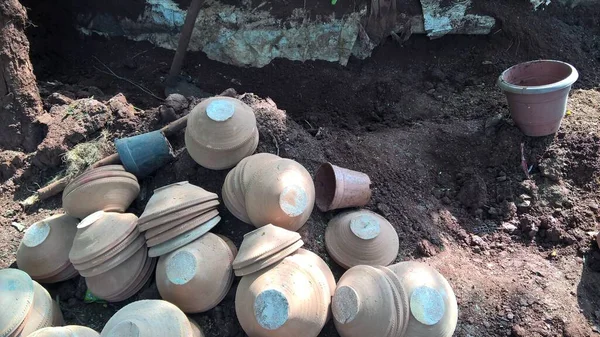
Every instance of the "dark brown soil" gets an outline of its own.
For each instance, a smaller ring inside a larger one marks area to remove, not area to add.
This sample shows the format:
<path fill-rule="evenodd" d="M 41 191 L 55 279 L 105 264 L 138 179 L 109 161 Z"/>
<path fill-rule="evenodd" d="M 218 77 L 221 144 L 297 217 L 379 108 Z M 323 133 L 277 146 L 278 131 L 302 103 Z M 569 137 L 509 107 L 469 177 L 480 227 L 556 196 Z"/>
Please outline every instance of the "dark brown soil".
<path fill-rule="evenodd" d="M 546 11 L 530 12 L 528 1 L 505 3 L 476 2 L 476 10 L 499 18 L 496 33 L 483 37 L 449 36 L 432 41 L 417 35 L 401 46 L 389 41 L 377 49 L 368 61 L 352 60 L 347 68 L 324 62 L 299 63 L 279 60 L 261 69 L 240 69 L 211 61 L 199 52 L 187 56 L 185 71 L 190 80 L 208 93 L 218 93 L 231 86 L 241 93 L 255 92 L 240 96 L 257 111 L 261 141 L 257 151 L 275 153 L 301 162 L 312 174 L 323 160 L 367 173 L 373 181 L 373 197 L 367 208 L 384 215 L 396 228 L 401 242 L 398 260 L 419 259 L 434 266 L 448 278 L 458 297 L 460 313 L 456 336 L 591 336 L 600 319 L 596 312 L 600 297 L 600 253 L 590 233 L 598 230 L 600 169 L 600 91 L 599 58 L 600 10 L 594 7 L 561 8 L 553 4 Z M 96 36 L 84 39 L 63 26 L 70 10 L 63 4 L 47 16 L 48 5 L 29 3 L 36 26 L 30 29 L 33 62 L 48 109 L 63 117 L 70 109 L 50 94 L 57 91 L 73 99 L 92 97 L 109 110 L 106 126 L 84 130 L 90 140 L 104 127 L 115 137 L 157 128 L 190 109 L 164 105 L 128 83 L 99 72 L 99 59 L 115 72 L 160 94 L 173 52 L 120 39 L 106 40 Z M 503 95 L 494 84 L 499 73 L 514 63 L 535 58 L 555 58 L 573 63 L 582 74 L 569 101 L 569 113 L 555 137 L 527 138 L 512 124 Z M 60 165 L 31 165 L 36 155 L 2 152 L 0 166 L 0 193 L 0 267 L 12 265 L 21 234 L 10 225 L 14 221 L 27 225 L 61 209 L 58 196 L 24 212 L 17 203 L 60 171 Z M 211 171 L 200 167 L 181 149 L 176 160 L 152 176 L 141 181 L 142 191 L 130 211 L 139 215 L 154 188 L 184 179 L 219 193 L 227 171 Z M 86 284 L 79 278 L 49 288 L 59 298 L 68 323 L 89 325 L 98 330 L 122 304 L 85 304 L 82 300 Z M 220 306 L 202 315 L 194 315 L 208 336 L 244 336 L 234 316 L 235 285 Z M 338 278 L 344 271 L 327 257 L 323 240 L 326 224 L 337 212 L 322 213 L 316 210 L 300 232 L 308 248 L 323 257 Z M 231 238 L 239 247 L 243 234 L 253 229 L 220 208 L 224 221 L 214 230 Z M 129 117 L 124 109 L 114 109 L 106 102 L 120 91 L 139 110 Z M 72 131 L 50 138 L 68 149 L 79 141 Z M 141 293 L 128 301 L 159 296 L 151 281 Z M 91 124 L 90 120 L 68 117 L 72 130 Z M 531 175 L 528 179 L 521 165 L 521 144 Z M 332 323 L 328 324 L 320 336 L 338 336 Z M 183 148 L 182 136 L 171 139 L 175 149 Z"/>

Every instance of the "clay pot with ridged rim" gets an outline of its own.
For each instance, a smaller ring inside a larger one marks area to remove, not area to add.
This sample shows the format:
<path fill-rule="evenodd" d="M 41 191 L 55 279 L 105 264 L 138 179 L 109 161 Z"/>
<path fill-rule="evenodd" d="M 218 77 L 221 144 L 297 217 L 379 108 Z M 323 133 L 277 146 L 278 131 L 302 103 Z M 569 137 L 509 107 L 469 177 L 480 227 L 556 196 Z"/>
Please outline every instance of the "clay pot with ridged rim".
<path fill-rule="evenodd" d="M 0 307 L 3 313 L 11 313 L 9 314 L 0 314 L 0 336 L 11 336 L 18 333 L 23 330 L 23 324 L 33 305 L 34 301 L 34 282 L 26 272 L 16 269 L 2 269 L 0 272 Z"/>
<path fill-rule="evenodd" d="M 202 214 L 186 222 L 172 227 L 169 223 L 146 232 L 145 236 L 147 240 L 147 245 L 150 247 L 163 243 L 183 233 L 194 229 L 208 222 L 218 216 L 218 210 L 214 209 Z"/>
<path fill-rule="evenodd" d="M 257 147 L 259 138 L 255 115 L 252 109 L 240 100 L 234 98 L 217 96 L 204 100 L 191 110 L 189 115 L 185 136 L 186 147 L 191 157 L 200 165 L 209 169 L 220 170 L 235 166 L 241 159 L 252 154 Z"/>
<path fill-rule="evenodd" d="M 208 311 L 220 303 L 229 290 L 233 281 L 233 270 L 231 264 L 234 258 L 233 252 L 227 243 L 217 235 L 211 233 L 207 234 L 189 244 L 161 257 L 158 263 L 156 273 L 156 283 L 160 294 L 162 298 L 176 305 L 183 311 L 187 313 L 196 313 Z"/>
<path fill-rule="evenodd" d="M 35 331 L 48 327 L 53 326 L 56 317 L 58 314 L 54 310 L 61 310 L 55 304 L 47 290 L 38 283 L 33 280 L 34 288 L 34 298 L 33 305 L 27 317 L 22 331 L 18 336 L 28 336 Z M 61 318 L 62 314 L 60 314 Z"/>
<path fill-rule="evenodd" d="M 215 199 L 207 201 L 198 204 L 160 217 L 140 224 L 138 221 L 138 229 L 141 231 L 147 231 L 147 233 L 159 232 L 163 232 L 167 230 L 189 221 L 208 211 L 216 209 L 219 204 L 218 200 Z"/>
<path fill-rule="evenodd" d="M 28 273 L 33 279 L 40 280 L 50 278 L 55 276 L 70 266 L 69 254 L 77 229 L 78 220 L 70 216 L 63 214 L 55 215 L 33 224 L 25 231 L 17 252 L 17 263 L 20 269 Z M 54 278 L 57 282 L 66 280 Z"/>
<path fill-rule="evenodd" d="M 164 255 L 169 253 L 181 247 L 182 247 L 206 234 L 220 222 L 221 218 L 220 216 L 217 216 L 199 226 L 181 234 L 175 237 L 157 245 L 150 247 L 149 252 L 149 257 L 156 257 Z"/>
<path fill-rule="evenodd" d="M 299 256 L 289 256 L 271 267 L 243 277 L 238 286 L 235 299 L 236 313 L 241 326 L 248 336 L 253 337 L 284 336 L 317 337 L 328 319 L 328 313 L 331 296 L 327 279 L 316 267 L 309 265 L 305 259 Z"/>
<path fill-rule="evenodd" d="M 57 327 L 49 327 L 38 330 L 28 336 L 29 337 L 98 337 L 101 335 L 99 333 L 87 327 L 81 326 L 69 325 L 71 326 Z"/>
<path fill-rule="evenodd" d="M 291 231 L 269 224 L 246 234 L 245 234 L 237 255 L 233 263 L 233 268 L 237 270 L 241 268 L 247 267 L 261 260 L 269 257 L 278 253 L 297 242 L 301 241 L 300 235 L 296 232 Z"/>
<path fill-rule="evenodd" d="M 330 291 L 332 297 L 334 293 L 336 288 L 336 283 L 334 275 L 329 267 L 323 259 L 313 252 L 302 248 L 299 248 L 294 255 L 300 256 L 306 260 L 309 264 L 316 266 L 325 276 L 327 280 Z"/>
<path fill-rule="evenodd" d="M 111 317 L 104 327 L 100 335 L 104 337 L 138 336 L 142 337 L 186 337 L 193 336 L 194 331 L 191 326 L 190 322 L 184 313 L 174 305 L 166 301 L 160 300 L 141 300 L 127 305 L 121 309 Z"/>
<path fill-rule="evenodd" d="M 408 300 L 410 311 L 410 315 L 407 325 L 406 335 L 417 337 L 451 337 L 456 329 L 458 314 L 458 308 L 456 299 L 453 290 L 447 280 L 438 272 L 424 263 L 412 261 L 407 261 L 392 265 L 387 267 L 396 274 L 400 282 L 405 289 L 408 296 Z"/>
<path fill-rule="evenodd" d="M 399 241 L 397 233 L 391 224 L 383 217 L 373 212 L 366 210 L 357 210 L 343 213 L 333 218 L 328 224 L 325 235 L 325 243 L 327 251 L 334 261 L 346 269 L 358 265 L 386 266 L 393 262 L 396 258 L 399 250 Z"/>

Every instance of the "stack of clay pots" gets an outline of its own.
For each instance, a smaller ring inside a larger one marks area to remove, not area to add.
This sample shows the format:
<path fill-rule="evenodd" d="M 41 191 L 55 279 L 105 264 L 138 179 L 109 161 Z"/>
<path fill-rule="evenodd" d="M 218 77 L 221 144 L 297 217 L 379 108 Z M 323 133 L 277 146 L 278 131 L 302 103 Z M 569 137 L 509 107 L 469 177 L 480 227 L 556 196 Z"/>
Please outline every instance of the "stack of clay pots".
<path fill-rule="evenodd" d="M 50 295 L 40 284 L 32 280 L 24 271 L 13 269 L 4 269 L 0 271 L 0 305 L 3 314 L 0 314 L 0 336 L 15 337 L 28 336 L 35 331 L 47 327 L 60 325 L 64 324 L 62 314 L 57 304 L 52 299 Z"/>
<path fill-rule="evenodd" d="M 91 293 L 100 298 L 110 302 L 118 302 L 126 299 L 137 293 L 150 278 L 156 261 L 149 257 L 144 238 L 136 228 L 137 218 L 134 214 L 98 211 L 83 219 L 79 225 L 69 256 L 70 261 L 73 265 L 85 279 L 87 286 Z"/>
<path fill-rule="evenodd" d="M 206 234 L 219 223 L 220 219 L 217 207 L 219 203 L 217 195 L 185 181 L 176 183 L 156 189 L 147 204 L 143 213 L 138 220 L 138 229 L 144 233 L 149 250 L 149 256 L 154 257 L 164 255 L 184 246 Z"/>
<path fill-rule="evenodd" d="M 404 262 L 388 267 L 377 267 L 362 265 L 353 267 L 346 272 L 340 280 L 332 300 L 332 311 L 336 328 L 342 337 L 374 336 L 393 337 L 452 337 L 457 323 L 457 305 L 455 296 L 450 286 L 443 276 L 429 266 L 417 262 Z"/>
<path fill-rule="evenodd" d="M 103 337 L 122 337 L 126 336 L 153 337 L 203 337 L 203 334 L 199 326 L 192 320 L 188 319 L 184 313 L 174 305 L 166 301 L 158 300 L 141 300 L 127 305 L 121 309 L 111 317 L 104 327 L 100 335 Z"/>
<path fill-rule="evenodd" d="M 383 217 L 373 212 L 366 210 L 360 210 L 342 213 L 336 216 L 329 223 L 325 235 L 325 243 L 327 251 L 334 261 L 346 269 L 359 265 L 386 266 L 392 263 L 396 259 L 399 249 L 399 238 L 393 226 Z"/>
<path fill-rule="evenodd" d="M 64 214 L 60 214 L 45 219 L 30 226 L 25 232 L 22 240 L 17 251 L 17 263 L 19 268 L 29 274 L 31 278 L 41 283 L 54 283 L 64 281 L 79 275 L 69 260 L 69 254 L 77 229 L 78 220 L 70 216 Z"/>
<path fill-rule="evenodd" d="M 97 211 L 102 210 L 112 212 L 124 212 L 138 195 L 140 188 L 137 179 L 133 174 L 126 172 L 122 165 L 110 165 L 89 170 L 80 175 L 71 182 L 65 189 L 62 197 L 63 207 L 66 213 L 74 217 L 81 219 Z"/>
<path fill-rule="evenodd" d="M 224 202 L 229 211 L 240 220 L 258 227 L 270 224 L 294 231 L 303 226 L 310 216 L 315 202 L 315 188 L 310 174 L 301 164 L 289 159 L 284 159 L 272 154 L 261 153 L 246 158 L 227 174 L 222 192 Z"/>
<path fill-rule="evenodd" d="M 158 263 L 156 273 L 156 283 L 160 294 L 163 299 L 174 304 L 186 313 L 198 313 L 212 309 L 221 302 L 228 292 L 234 279 L 232 263 L 237 251 L 230 240 L 208 232 L 200 238 L 166 255 L 161 256 Z"/>
<path fill-rule="evenodd" d="M 99 333 L 87 327 L 71 325 L 72 326 L 56 327 L 49 327 L 38 330 L 28 336 L 29 337 L 98 337 L 101 335 Z"/>
<path fill-rule="evenodd" d="M 213 97 L 203 101 L 190 112 L 185 133 L 185 139 L 186 147 L 190 155 L 198 164 L 209 169 L 219 170 L 233 167 L 243 158 L 252 154 L 257 148 L 259 136 L 254 113 L 250 107 L 238 99 L 227 97 Z"/>

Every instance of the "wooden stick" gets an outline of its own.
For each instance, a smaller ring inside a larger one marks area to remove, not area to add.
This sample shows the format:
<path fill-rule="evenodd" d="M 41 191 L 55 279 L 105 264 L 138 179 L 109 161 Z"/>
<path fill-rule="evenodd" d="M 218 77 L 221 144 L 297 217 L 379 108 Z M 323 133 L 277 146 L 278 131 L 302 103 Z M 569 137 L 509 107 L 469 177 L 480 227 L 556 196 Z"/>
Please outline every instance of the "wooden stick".
<path fill-rule="evenodd" d="M 192 0 L 187 12 L 185 20 L 180 36 L 177 49 L 171 66 L 167 83 L 174 78 L 178 76 L 182 68 L 183 63 L 185 56 L 193 30 L 195 23 L 196 19 L 203 4 L 205 0 Z"/>

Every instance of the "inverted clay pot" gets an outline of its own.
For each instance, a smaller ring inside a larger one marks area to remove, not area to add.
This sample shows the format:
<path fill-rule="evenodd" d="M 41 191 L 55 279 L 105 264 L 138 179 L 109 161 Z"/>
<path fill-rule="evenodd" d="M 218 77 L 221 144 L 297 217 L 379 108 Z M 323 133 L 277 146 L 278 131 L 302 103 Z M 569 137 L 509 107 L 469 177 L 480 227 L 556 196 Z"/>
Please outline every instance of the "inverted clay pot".
<path fill-rule="evenodd" d="M 220 222 L 221 218 L 220 216 L 217 216 L 197 227 L 193 229 L 183 233 L 167 241 L 154 246 L 149 249 L 149 257 L 156 257 L 164 255 L 184 246 L 206 234 Z"/>
<path fill-rule="evenodd" d="M 282 249 L 247 266 L 240 268 L 234 270 L 236 276 L 244 276 L 252 274 L 264 269 L 272 265 L 297 252 L 298 249 L 304 245 L 304 241 L 300 240 Z"/>
<path fill-rule="evenodd" d="M 111 250 L 111 253 L 117 251 L 117 253 L 112 255 L 103 262 L 97 265 L 92 266 L 86 269 L 83 269 L 82 265 L 78 265 L 79 270 L 79 274 L 84 277 L 91 277 L 99 275 L 104 273 L 116 267 L 127 260 L 144 247 L 146 247 L 146 242 L 144 237 L 138 233 L 137 238 L 132 242 L 131 242 L 122 249 L 120 250 L 115 249 Z"/>
<path fill-rule="evenodd" d="M 162 226 L 156 227 L 146 232 L 145 235 L 149 247 L 159 244 L 175 237 L 185 232 L 200 226 L 219 215 L 218 210 L 213 208 L 192 218 L 185 222 L 176 224 L 170 223 L 163 224 Z"/>
<path fill-rule="evenodd" d="M 367 204 L 370 200 L 372 194 L 370 187 L 371 181 L 368 175 L 360 172 L 347 169 L 336 166 L 330 163 L 323 163 L 319 168 L 315 174 L 316 204 L 319 209 L 323 212 L 336 209 L 354 207 L 361 207 Z"/>
<path fill-rule="evenodd" d="M 22 331 L 18 336 L 28 336 L 35 331 L 43 328 L 52 326 L 54 322 L 56 306 L 47 290 L 38 283 L 34 281 L 34 298 L 33 305 L 27 317 Z"/>
<path fill-rule="evenodd" d="M 290 230 L 296 231 L 303 226 L 310 216 L 315 202 L 315 191 L 312 178 L 308 172 L 301 164 L 289 159 L 279 159 L 279 160 L 271 162 L 252 178 L 245 191 L 245 200 L 248 216 L 254 226 L 259 227 L 270 224 Z"/>
<path fill-rule="evenodd" d="M 568 96 L 572 85 L 578 78 L 578 72 L 572 65 L 560 61 L 548 60 L 538 60 L 518 64 L 504 71 L 498 79 L 498 84 L 506 96 L 513 121 L 526 136 L 545 136 L 557 132 L 565 114 Z"/>
<path fill-rule="evenodd" d="M 294 255 L 300 256 L 306 260 L 309 264 L 316 266 L 320 270 L 326 278 L 330 291 L 332 297 L 334 293 L 336 288 L 336 282 L 333 274 L 331 270 L 324 260 L 315 253 L 305 249 L 299 248 Z"/>
<path fill-rule="evenodd" d="M 233 280 L 233 272 L 231 264 L 234 257 L 230 247 L 218 235 L 208 233 L 197 240 L 173 252 L 163 256 L 159 260 L 156 272 L 156 283 L 160 294 L 162 298 L 176 305 L 183 311 L 187 313 L 195 313 L 204 312 L 213 308 L 220 303 L 229 290 Z"/>
<path fill-rule="evenodd" d="M 193 332 L 191 337 L 205 337 L 201 328 L 194 320 L 190 319 L 189 321 Z"/>
<path fill-rule="evenodd" d="M 343 213 L 330 220 L 325 233 L 325 245 L 328 252 L 334 261 L 346 269 L 358 265 L 385 266 L 389 265 L 396 259 L 399 249 L 399 241 L 397 233 L 391 224 L 383 217 L 373 212 L 366 210 L 360 210 Z"/>
<path fill-rule="evenodd" d="M 193 336 L 193 331 L 189 321 L 185 314 L 178 308 L 174 305 L 166 301 L 158 300 L 141 300 L 127 305 L 114 314 L 107 323 L 101 333 L 102 337 L 142 336 L 145 337 L 186 337 Z"/>
<path fill-rule="evenodd" d="M 10 313 L 8 314 L 0 314 L 0 336 L 10 336 L 18 331 L 23 329 L 23 324 L 25 319 L 33 306 L 34 298 L 34 284 L 29 275 L 23 271 L 15 269 L 2 269 L 0 272 L 0 307 L 3 313 Z"/>
<path fill-rule="evenodd" d="M 185 139 L 186 147 L 190 155 L 199 165 L 211 169 L 220 170 L 235 166 L 240 160 L 254 152 L 258 144 L 258 130 L 256 124 L 256 120 L 253 110 L 247 105 L 238 99 L 227 97 L 213 97 L 203 101 L 190 112 L 185 133 Z"/>
<path fill-rule="evenodd" d="M 122 163 L 126 170 L 134 174 L 139 177 L 144 177 L 160 168 L 173 159 L 174 155 L 171 146 L 162 131 L 159 130 L 151 132 L 116 140 L 114 142 L 117 152 Z"/>
<path fill-rule="evenodd" d="M 188 208 L 173 212 L 152 220 L 146 222 L 142 224 L 138 223 L 138 229 L 141 231 L 149 231 L 149 232 L 158 227 L 162 227 L 168 224 L 167 229 L 165 226 L 165 231 L 180 224 L 184 223 L 208 211 L 216 208 L 219 204 L 219 200 L 211 200 L 189 207 Z"/>
<path fill-rule="evenodd" d="M 63 195 L 67 195 L 77 188 L 87 183 L 98 180 L 110 178 L 127 178 L 137 182 L 137 178 L 132 174 L 123 170 L 121 165 L 112 165 L 110 166 L 106 166 L 89 170 L 76 177 L 73 181 L 72 180 L 63 191 Z"/>
<path fill-rule="evenodd" d="M 291 231 L 269 224 L 246 234 L 245 234 L 237 255 L 233 263 L 233 269 L 239 269 L 251 265 L 259 260 L 272 255 L 301 240 L 301 236 L 296 232 Z"/>
<path fill-rule="evenodd" d="M 263 336 L 316 337 L 326 323 L 331 296 L 327 282 L 323 274 L 319 272 L 314 272 L 314 268 L 307 267 L 303 259 L 288 257 L 272 267 L 242 278 L 238 286 L 235 301 L 236 313 L 241 326 L 249 337 Z"/>
<path fill-rule="evenodd" d="M 130 285 L 120 291 L 114 295 L 106 298 L 107 302 L 120 302 L 125 300 L 137 294 L 150 279 L 153 274 L 155 267 L 156 267 L 157 259 L 148 257 L 141 271 L 138 275 L 130 284 Z"/>
<path fill-rule="evenodd" d="M 64 214 L 60 214 L 47 218 L 32 225 L 26 230 L 17 251 L 17 263 L 20 269 L 25 271 L 34 279 L 41 279 L 53 276 L 65 269 L 65 267 L 71 264 L 68 257 L 77 229 L 77 225 L 79 221 L 75 218 Z"/>
<path fill-rule="evenodd" d="M 49 327 L 38 330 L 28 336 L 29 337 L 98 337 L 101 335 L 99 333 L 87 327 L 70 325 L 71 326 L 57 327 Z"/>
<path fill-rule="evenodd" d="M 407 325 L 406 336 L 423 337 L 451 337 L 454 333 L 457 323 L 458 309 L 455 295 L 450 285 L 444 277 L 434 269 L 423 263 L 411 261 L 406 261 L 387 267 L 394 272 L 405 289 L 408 297 L 410 312 L 410 317 Z"/>

